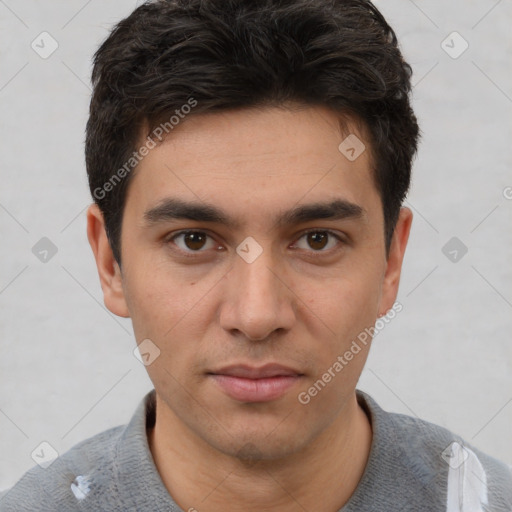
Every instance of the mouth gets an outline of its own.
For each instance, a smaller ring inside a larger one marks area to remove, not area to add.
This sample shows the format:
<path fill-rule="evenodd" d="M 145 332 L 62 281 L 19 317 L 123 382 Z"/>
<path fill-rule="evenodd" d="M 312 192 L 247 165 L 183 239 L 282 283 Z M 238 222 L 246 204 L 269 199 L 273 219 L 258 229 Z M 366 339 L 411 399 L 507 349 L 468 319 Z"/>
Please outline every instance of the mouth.
<path fill-rule="evenodd" d="M 246 365 L 234 365 L 222 368 L 208 373 L 207 375 L 219 386 L 222 391 L 233 399 L 243 402 L 266 402 L 274 400 L 281 397 L 292 387 L 300 381 L 304 374 L 294 369 L 284 366 L 276 364 L 268 364 L 261 367 L 253 367 Z"/>

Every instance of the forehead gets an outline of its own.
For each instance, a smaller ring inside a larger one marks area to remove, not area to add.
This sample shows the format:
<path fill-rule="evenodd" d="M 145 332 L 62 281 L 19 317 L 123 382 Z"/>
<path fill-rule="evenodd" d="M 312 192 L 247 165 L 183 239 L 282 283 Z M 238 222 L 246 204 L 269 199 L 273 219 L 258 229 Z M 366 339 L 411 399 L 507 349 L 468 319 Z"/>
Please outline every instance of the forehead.
<path fill-rule="evenodd" d="M 251 109 L 191 115 L 180 122 L 167 137 L 142 159 L 135 170 L 128 192 L 127 202 L 135 201 L 146 210 L 171 195 L 221 204 L 228 210 L 231 206 L 233 211 L 251 208 L 259 213 L 278 204 L 296 204 L 303 199 L 309 202 L 323 200 L 329 195 L 334 199 L 339 197 L 356 204 L 366 203 L 369 207 L 380 199 L 373 181 L 371 149 L 360 126 L 326 108 L 312 107 L 289 109 L 275 108 Z M 147 139 L 141 138 L 140 145 Z"/>

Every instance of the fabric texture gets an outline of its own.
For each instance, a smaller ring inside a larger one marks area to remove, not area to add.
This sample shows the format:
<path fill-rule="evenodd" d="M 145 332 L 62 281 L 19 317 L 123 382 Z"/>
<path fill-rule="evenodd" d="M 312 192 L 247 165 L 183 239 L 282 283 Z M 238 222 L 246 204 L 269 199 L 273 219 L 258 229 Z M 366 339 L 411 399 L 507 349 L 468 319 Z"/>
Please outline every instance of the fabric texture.
<path fill-rule="evenodd" d="M 340 512 L 512 512 L 512 469 L 504 463 L 480 451 L 446 429 L 423 420 L 400 414 L 386 412 L 365 392 L 357 390 L 357 400 L 372 422 L 373 438 L 369 458 L 363 475 L 355 491 Z M 59 457 L 47 468 L 36 466 L 30 470 L 9 490 L 0 494 L 0 512 L 70 511 L 111 512 L 123 511 L 183 512 L 167 491 L 156 468 L 149 448 L 146 429 L 155 425 L 155 390 L 145 395 L 128 424 L 107 430 L 81 442 Z"/>

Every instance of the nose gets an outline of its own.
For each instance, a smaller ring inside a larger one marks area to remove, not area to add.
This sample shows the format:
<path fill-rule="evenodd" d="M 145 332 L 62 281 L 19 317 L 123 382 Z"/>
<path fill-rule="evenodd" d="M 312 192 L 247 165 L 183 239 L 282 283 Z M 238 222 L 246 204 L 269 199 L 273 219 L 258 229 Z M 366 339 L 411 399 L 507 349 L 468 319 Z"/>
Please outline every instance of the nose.
<path fill-rule="evenodd" d="M 295 320 L 295 311 L 294 304 L 296 298 L 287 283 L 287 279 L 283 269 L 283 265 L 272 256 L 270 248 L 264 250 L 254 261 L 249 262 L 236 254 L 234 264 L 227 276 L 227 293 L 221 308 L 220 319 L 221 327 L 234 335 L 243 334 L 249 341 L 259 341 L 266 340 L 278 331 L 284 332 L 290 330 Z"/>

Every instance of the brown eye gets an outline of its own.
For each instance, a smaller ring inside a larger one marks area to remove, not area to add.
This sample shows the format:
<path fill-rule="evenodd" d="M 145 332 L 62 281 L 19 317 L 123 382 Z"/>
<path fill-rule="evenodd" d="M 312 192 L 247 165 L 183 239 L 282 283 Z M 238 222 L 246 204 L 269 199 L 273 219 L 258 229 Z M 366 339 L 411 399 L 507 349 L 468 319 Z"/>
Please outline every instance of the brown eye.
<path fill-rule="evenodd" d="M 307 238 L 309 246 L 315 250 L 319 250 L 323 249 L 326 245 L 328 240 L 328 235 L 323 232 L 313 232 L 307 234 Z"/>
<path fill-rule="evenodd" d="M 171 238 L 171 241 L 175 243 L 179 248 L 185 252 L 204 252 L 204 250 L 211 248 L 215 245 L 213 240 L 206 233 L 198 231 L 186 231 L 177 234 Z M 207 245 L 210 240 L 210 246 Z"/>
<path fill-rule="evenodd" d="M 333 232 L 326 230 L 312 230 L 303 234 L 295 245 L 297 248 L 308 250 L 311 252 L 327 252 L 337 246 L 335 245 L 341 245 L 343 241 L 340 236 L 339 236 Z M 303 239 L 307 240 L 305 244 L 301 243 Z"/>
<path fill-rule="evenodd" d="M 196 250 L 201 249 L 205 243 L 206 237 L 201 233 L 194 232 L 184 233 L 184 242 L 188 249 Z"/>

